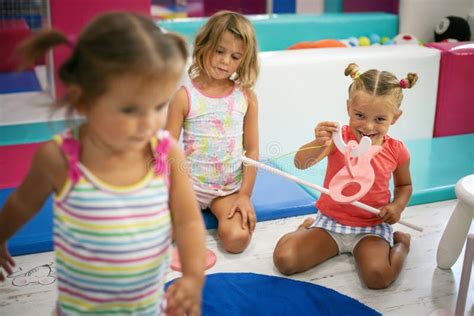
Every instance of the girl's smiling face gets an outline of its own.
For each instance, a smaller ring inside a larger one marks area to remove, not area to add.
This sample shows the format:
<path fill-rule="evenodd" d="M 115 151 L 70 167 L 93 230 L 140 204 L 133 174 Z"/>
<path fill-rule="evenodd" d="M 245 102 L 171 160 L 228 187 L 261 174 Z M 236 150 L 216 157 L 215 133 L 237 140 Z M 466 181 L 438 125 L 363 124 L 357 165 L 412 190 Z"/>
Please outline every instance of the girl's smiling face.
<path fill-rule="evenodd" d="M 370 138 L 373 145 L 382 145 L 384 137 L 388 132 L 390 126 L 396 122 L 402 113 L 391 104 L 390 96 L 372 96 L 362 91 L 357 91 L 352 96 L 352 98 L 347 101 L 347 107 L 349 118 L 349 125 L 353 134 L 354 134 L 359 142 L 364 135 Z"/>

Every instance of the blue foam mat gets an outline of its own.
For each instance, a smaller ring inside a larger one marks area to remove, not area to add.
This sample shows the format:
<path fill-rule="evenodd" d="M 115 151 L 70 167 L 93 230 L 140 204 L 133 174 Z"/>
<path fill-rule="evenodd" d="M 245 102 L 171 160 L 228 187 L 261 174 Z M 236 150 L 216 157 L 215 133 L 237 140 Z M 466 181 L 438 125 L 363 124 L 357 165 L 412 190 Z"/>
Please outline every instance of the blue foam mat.
<path fill-rule="evenodd" d="M 258 170 L 256 181 L 252 198 L 257 217 L 257 221 L 266 221 L 281 218 L 315 213 L 316 209 L 314 205 L 314 199 L 297 185 L 296 183 L 263 170 Z M 203 212 L 205 224 L 208 229 L 212 229 L 217 227 L 217 221 L 213 214 L 206 210 Z"/>
<path fill-rule="evenodd" d="M 415 205 L 452 199 L 456 198 L 454 189 L 458 180 L 467 175 L 474 173 L 474 134 L 467 134 L 429 139 L 410 140 L 405 142 L 410 152 L 411 159 L 410 165 L 413 187 L 413 194 L 408 205 Z M 279 169 L 303 179 L 319 185 L 323 184 L 327 163 L 327 159 L 305 170 L 299 170 L 293 165 L 294 154 L 283 158 L 272 161 L 272 164 Z M 313 189 L 302 186 L 308 193 L 316 199 L 319 198 L 320 193 Z"/>
<path fill-rule="evenodd" d="M 288 316 L 349 315 L 359 316 L 380 315 L 380 313 L 356 300 L 331 289 L 311 283 L 278 277 L 251 273 L 217 273 L 207 275 L 202 298 L 202 316 L 209 316 L 274 315 Z M 166 283 L 168 287 L 173 281 Z"/>
<path fill-rule="evenodd" d="M 316 210 L 314 206 L 314 199 L 297 185 L 294 183 L 263 171 L 259 171 L 254 191 L 253 200 L 255 207 L 258 221 L 272 220 L 273 219 L 314 213 Z M 12 255 L 18 255 L 48 251 L 53 249 L 52 233 L 53 203 L 51 196 L 37 215 L 11 238 L 8 243 L 9 250 Z M 209 229 L 217 227 L 217 222 L 215 217 L 209 212 L 204 212 L 203 214 L 206 227 Z M 0 191 L 0 205 L 4 204 L 7 198 L 13 191 L 13 189 L 4 189 Z"/>
<path fill-rule="evenodd" d="M 41 91 L 41 87 L 36 75 L 32 69 L 27 71 L 17 72 L 8 72 L 0 73 L 0 94 L 14 93 L 23 92 L 37 91 Z"/>
<path fill-rule="evenodd" d="M 14 256 L 32 253 L 44 252 L 53 250 L 52 234 L 53 218 L 53 202 L 51 197 L 50 197 L 39 212 L 35 216 L 31 221 L 26 224 L 8 241 L 8 247 L 10 254 Z M 4 189 L 0 191 L 0 205 L 3 205 L 8 197 L 15 189 Z"/>

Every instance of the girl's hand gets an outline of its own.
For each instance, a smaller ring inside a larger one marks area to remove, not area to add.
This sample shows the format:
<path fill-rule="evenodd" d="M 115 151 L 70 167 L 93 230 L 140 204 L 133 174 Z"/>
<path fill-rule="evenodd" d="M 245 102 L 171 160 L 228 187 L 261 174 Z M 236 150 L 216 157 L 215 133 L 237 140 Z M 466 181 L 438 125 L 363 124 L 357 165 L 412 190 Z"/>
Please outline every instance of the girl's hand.
<path fill-rule="evenodd" d="M 197 316 L 201 315 L 201 311 L 202 283 L 199 279 L 187 276 L 183 276 L 171 285 L 168 289 L 166 294 L 167 300 L 167 306 L 166 311 L 167 315 L 178 316 Z"/>
<path fill-rule="evenodd" d="M 5 277 L 13 273 L 12 267 L 16 266 L 15 265 L 14 261 L 10 255 L 8 251 L 6 242 L 4 242 L 0 244 L 0 265 L 6 273 L 5 276 L 3 274 L 0 268 L 0 282 L 3 282 L 5 279 Z"/>
<path fill-rule="evenodd" d="M 256 223 L 256 217 L 254 209 L 250 199 L 247 195 L 239 195 L 235 201 L 229 213 L 228 218 L 232 218 L 236 212 L 240 212 L 242 216 L 242 229 L 245 229 L 248 225 L 249 232 L 253 233 L 255 229 Z"/>
<path fill-rule="evenodd" d="M 379 213 L 378 216 L 383 219 L 383 221 L 389 224 L 393 224 L 397 223 L 400 219 L 403 208 L 396 204 L 392 203 L 381 208 Z"/>
<path fill-rule="evenodd" d="M 317 145 L 322 146 L 328 146 L 331 144 L 332 140 L 332 133 L 337 131 L 337 124 L 334 122 L 321 122 L 315 127 L 314 131 L 317 144 Z"/>

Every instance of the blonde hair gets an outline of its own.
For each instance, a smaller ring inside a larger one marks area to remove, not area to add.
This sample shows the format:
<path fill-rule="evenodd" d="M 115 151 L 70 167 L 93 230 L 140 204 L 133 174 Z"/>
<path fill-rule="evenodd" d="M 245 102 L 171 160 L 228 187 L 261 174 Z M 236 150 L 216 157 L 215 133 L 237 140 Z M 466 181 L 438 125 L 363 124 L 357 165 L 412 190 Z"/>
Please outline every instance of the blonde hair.
<path fill-rule="evenodd" d="M 238 13 L 230 11 L 220 11 L 211 16 L 205 25 L 201 28 L 196 37 L 192 57 L 192 63 L 188 71 L 191 78 L 195 78 L 202 73 L 207 73 L 205 67 L 205 63 L 216 49 L 221 36 L 225 31 L 229 31 L 237 38 L 242 39 L 244 46 L 244 50 L 241 62 L 237 71 L 237 76 L 236 83 L 243 88 L 252 88 L 257 80 L 259 68 L 257 52 L 258 52 L 256 37 L 254 29 L 250 21 L 242 15 Z"/>
<path fill-rule="evenodd" d="M 138 74 L 147 78 L 160 78 L 171 75 L 181 76 L 186 59 L 188 55 L 185 40 L 178 36 L 170 33 L 165 34 L 147 17 L 132 13 L 107 13 L 97 17 L 88 25 L 84 29 L 76 40 L 71 40 L 62 33 L 54 29 L 44 30 L 23 43 L 18 49 L 20 55 L 25 65 L 31 64 L 37 58 L 43 55 L 49 50 L 58 45 L 65 44 L 69 46 L 72 51 L 69 57 L 59 68 L 59 77 L 65 85 L 77 84 L 82 90 L 81 99 L 88 103 L 95 100 L 106 91 L 108 81 L 116 76 L 126 74 Z M 69 102 L 67 94 L 57 105 L 63 105 Z"/>
<path fill-rule="evenodd" d="M 392 103 L 398 111 L 399 108 L 403 99 L 403 95 L 402 88 L 412 88 L 417 81 L 418 77 L 416 73 L 408 73 L 406 78 L 399 80 L 391 73 L 387 71 L 381 71 L 374 69 L 369 70 L 363 73 L 360 72 L 358 64 L 350 63 L 346 68 L 344 74 L 353 78 L 353 81 L 349 87 L 349 98 L 350 100 L 357 91 L 362 91 L 370 95 L 377 97 L 389 96 L 394 99 Z"/>

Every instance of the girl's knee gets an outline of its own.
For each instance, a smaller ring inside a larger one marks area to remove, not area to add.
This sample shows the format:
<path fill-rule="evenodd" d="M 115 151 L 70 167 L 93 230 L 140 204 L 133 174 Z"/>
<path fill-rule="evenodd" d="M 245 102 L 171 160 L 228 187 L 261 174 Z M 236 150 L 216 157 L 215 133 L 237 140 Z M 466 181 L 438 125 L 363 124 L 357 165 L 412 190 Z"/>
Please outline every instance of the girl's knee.
<path fill-rule="evenodd" d="M 273 257 L 273 261 L 275 266 L 278 270 L 281 273 L 285 275 L 290 275 L 296 273 L 295 264 L 296 264 L 295 259 L 295 252 L 288 248 L 278 247 L 274 250 Z"/>
<path fill-rule="evenodd" d="M 394 278 L 389 268 L 378 266 L 371 266 L 361 269 L 361 276 L 363 281 L 368 288 L 375 289 L 384 289 L 388 287 L 392 283 Z"/>
<path fill-rule="evenodd" d="M 219 237 L 222 242 L 224 248 L 227 252 L 232 253 L 240 253 L 244 251 L 250 242 L 251 238 L 251 235 L 248 230 L 240 230 L 234 229 L 232 230 L 223 231 L 219 230 Z"/>

